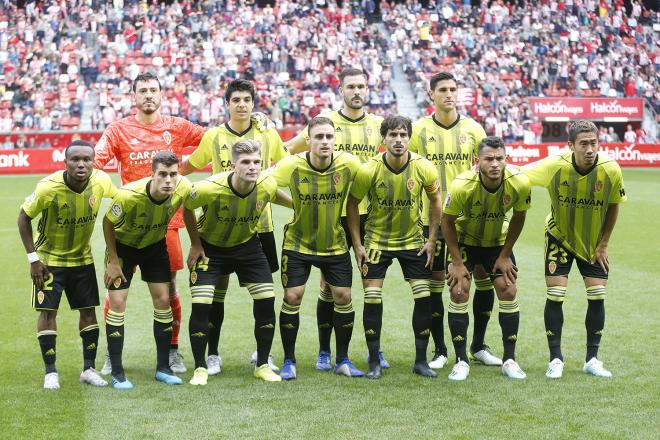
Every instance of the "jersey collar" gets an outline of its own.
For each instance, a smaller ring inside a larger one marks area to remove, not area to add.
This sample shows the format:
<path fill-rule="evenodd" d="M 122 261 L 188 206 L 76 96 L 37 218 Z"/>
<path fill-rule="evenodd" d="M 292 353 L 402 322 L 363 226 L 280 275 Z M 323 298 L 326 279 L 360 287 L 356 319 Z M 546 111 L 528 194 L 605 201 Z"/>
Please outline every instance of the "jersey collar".
<path fill-rule="evenodd" d="M 334 151 L 331 157 L 331 161 L 329 166 L 323 170 L 315 168 L 311 162 L 310 157 L 310 153 L 308 150 L 305 155 L 308 166 L 313 170 L 320 173 L 324 173 L 330 169 L 333 166 L 334 162 Z"/>
<path fill-rule="evenodd" d="M 156 205 L 161 205 L 168 201 L 171 197 L 171 195 L 167 198 L 161 201 L 158 201 L 153 198 L 150 193 L 150 187 L 152 180 L 149 180 L 146 185 L 146 193 L 150 201 Z M 176 187 L 178 185 L 175 185 L 175 189 Z"/>
<path fill-rule="evenodd" d="M 506 176 L 505 175 L 506 170 L 504 170 L 500 184 L 493 190 L 492 190 L 485 186 L 482 180 L 480 172 L 477 172 L 481 186 L 488 192 L 492 194 L 494 194 L 498 192 L 502 187 Z"/>
<path fill-rule="evenodd" d="M 366 112 L 363 112 L 363 113 L 359 118 L 353 119 L 343 114 L 341 110 L 337 110 L 339 111 L 337 113 L 344 119 L 352 123 L 355 123 L 360 121 L 366 118 Z"/>
<path fill-rule="evenodd" d="M 397 171 L 392 168 L 391 167 L 388 163 L 386 159 L 386 152 L 382 154 L 382 159 L 386 168 L 394 174 L 397 175 L 401 174 L 402 172 L 406 170 L 410 163 L 411 155 L 410 151 L 408 151 L 408 159 L 404 165 L 401 169 Z"/>
<path fill-rule="evenodd" d="M 433 122 L 438 126 L 446 130 L 449 130 L 458 124 L 461 118 L 460 114 L 458 115 L 456 120 L 451 124 L 448 126 L 446 126 L 441 123 L 435 118 L 435 114 L 433 114 L 432 117 Z"/>
<path fill-rule="evenodd" d="M 80 194 L 82 194 L 85 190 L 89 184 L 90 179 L 91 175 L 94 171 L 93 169 L 92 172 L 88 178 L 87 181 L 80 191 L 77 191 L 69 185 L 67 177 L 68 176 L 67 171 L 63 171 L 63 181 L 66 187 L 68 188 L 75 193 Z"/>
<path fill-rule="evenodd" d="M 228 185 L 230 189 L 234 194 L 240 198 L 245 198 L 251 194 L 255 189 L 256 187 L 256 182 L 255 184 L 250 191 L 245 194 L 240 193 L 233 187 L 232 182 L 232 177 L 234 174 L 234 172 L 231 172 L 228 177 L 227 179 Z"/>
<path fill-rule="evenodd" d="M 228 122 L 226 122 L 225 125 L 226 129 L 232 134 L 238 137 L 242 137 L 248 133 L 252 128 L 252 123 L 250 123 L 249 127 L 241 133 L 237 132 L 231 128 Z"/>
<path fill-rule="evenodd" d="M 596 168 L 598 164 L 599 157 L 598 153 L 594 163 L 589 169 L 583 172 L 578 169 L 575 159 L 575 153 L 572 153 L 571 158 L 572 163 L 573 167 L 577 173 L 583 176 L 585 176 L 589 174 L 592 170 Z"/>

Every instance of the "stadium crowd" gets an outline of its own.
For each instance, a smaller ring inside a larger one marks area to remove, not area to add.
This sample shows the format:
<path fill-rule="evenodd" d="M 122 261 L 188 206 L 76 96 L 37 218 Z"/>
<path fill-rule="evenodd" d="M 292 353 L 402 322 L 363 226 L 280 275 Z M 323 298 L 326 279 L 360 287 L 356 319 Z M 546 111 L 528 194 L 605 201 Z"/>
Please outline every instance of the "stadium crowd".
<path fill-rule="evenodd" d="M 660 79 L 657 74 L 660 63 L 656 25 L 660 22 L 658 13 L 645 9 L 640 1 L 633 1 L 630 10 L 625 10 L 623 1 L 594 0 L 482 2 L 482 7 L 472 7 L 469 2 L 439 0 L 426 10 L 417 1 L 389 6 L 383 2 L 383 19 L 390 32 L 394 50 L 414 88 L 418 105 L 425 110 L 429 105 L 426 92 L 428 76 L 437 71 L 449 69 L 456 75 L 463 87 L 462 102 L 464 110 L 483 123 L 488 134 L 502 136 L 506 141 L 523 140 L 524 130 L 540 125 L 531 118 L 527 97 L 534 96 L 643 97 L 660 113 Z"/>
<path fill-rule="evenodd" d="M 628 11 L 620 0 L 578 0 L 529 2 L 484 2 L 481 7 L 471 7 L 469 1 L 432 0 L 426 10 L 416 0 L 394 5 L 381 1 L 381 15 L 391 36 L 384 35 L 372 21 L 375 2 L 349 2 L 284 0 L 262 9 L 242 1 L 182 1 L 169 4 L 134 0 L 115 1 L 75 0 L 63 7 L 61 2 L 27 2 L 19 9 L 14 2 L 0 1 L 0 131 L 79 129 L 85 100 L 92 89 L 98 96 L 98 105 L 89 111 L 92 129 L 102 129 L 111 122 L 130 113 L 130 79 L 150 68 L 164 81 L 163 113 L 180 116 L 202 125 L 215 125 L 227 118 L 222 93 L 229 81 L 239 76 L 256 82 L 260 95 L 257 110 L 267 112 L 279 128 L 289 124 L 302 124 L 325 109 L 339 108 L 338 73 L 341 66 L 363 67 L 370 75 L 370 108 L 377 114 L 396 113 L 397 98 L 390 86 L 393 62 L 400 61 L 412 85 L 420 108 L 428 108 L 426 77 L 441 69 L 451 69 L 462 83 L 464 110 L 484 124 L 488 134 L 500 135 L 508 141 L 522 140 L 526 131 L 538 132 L 541 124 L 530 117 L 527 96 L 581 96 L 644 97 L 660 114 L 660 88 L 657 74 L 660 54 L 653 24 L 659 24 L 658 14 L 633 1 Z"/>

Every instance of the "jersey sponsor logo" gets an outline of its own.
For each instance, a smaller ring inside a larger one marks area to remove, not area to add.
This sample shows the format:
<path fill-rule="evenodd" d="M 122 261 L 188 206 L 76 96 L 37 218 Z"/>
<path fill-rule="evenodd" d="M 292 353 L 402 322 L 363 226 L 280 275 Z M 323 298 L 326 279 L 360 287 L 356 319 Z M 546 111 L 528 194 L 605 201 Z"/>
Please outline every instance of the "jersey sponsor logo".
<path fill-rule="evenodd" d="M 500 218 L 504 218 L 506 213 L 502 212 L 480 212 L 478 213 L 470 213 L 469 216 L 470 219 L 481 220 L 496 220 Z"/>
<path fill-rule="evenodd" d="M 172 136 L 170 132 L 166 130 L 162 135 L 163 139 L 168 146 L 170 144 L 172 140 Z"/>
<path fill-rule="evenodd" d="M 377 146 L 373 145 L 365 144 L 336 144 L 335 149 L 338 151 L 344 151 L 352 153 L 358 155 L 361 153 L 371 153 L 373 156 L 377 151 Z"/>
<path fill-rule="evenodd" d="M 219 165 L 220 163 L 220 167 L 224 170 L 228 170 L 230 168 L 231 168 L 232 163 L 231 160 L 220 160 Z"/>
<path fill-rule="evenodd" d="M 224 217 L 219 215 L 215 217 L 218 223 L 231 224 L 229 223 L 238 224 L 246 224 L 244 223 L 250 224 L 260 219 L 260 215 L 248 216 L 240 216 Z"/>
<path fill-rule="evenodd" d="M 143 230 L 141 231 L 147 232 L 152 231 L 166 227 L 168 223 L 167 222 L 161 223 L 152 224 L 148 225 L 144 225 L 134 222 L 130 224 L 133 229 Z"/>
<path fill-rule="evenodd" d="M 89 205 L 89 206 L 93 208 L 95 206 L 97 199 L 95 196 L 96 195 L 91 195 L 88 201 Z"/>
<path fill-rule="evenodd" d="M 552 261 L 548 263 L 548 269 L 551 274 L 554 274 L 557 268 L 557 266 L 556 262 Z"/>
<path fill-rule="evenodd" d="M 432 154 L 430 153 L 426 155 L 426 159 L 436 162 L 442 162 L 465 161 L 471 161 L 472 157 L 470 153 L 450 152 L 445 154 L 441 153 L 437 154 Z"/>
<path fill-rule="evenodd" d="M 412 192 L 415 187 L 416 183 L 414 179 L 411 178 L 407 180 L 406 186 L 409 192 Z"/>
<path fill-rule="evenodd" d="M 119 217 L 121 216 L 123 212 L 121 206 L 117 203 L 115 203 L 111 208 L 111 212 L 115 217 Z"/>
<path fill-rule="evenodd" d="M 98 214 L 93 214 L 85 216 L 80 217 L 66 218 L 58 217 L 56 221 L 58 225 L 67 226 L 85 225 L 90 222 L 94 222 L 96 219 Z"/>
<path fill-rule="evenodd" d="M 558 198 L 560 202 L 577 206 L 577 207 L 594 206 L 600 207 L 604 205 L 604 201 L 600 200 L 590 199 L 586 198 L 570 197 L 566 196 L 558 195 Z"/>
<path fill-rule="evenodd" d="M 145 163 L 150 163 L 154 155 L 162 151 L 172 151 L 168 149 L 158 149 L 151 151 L 134 151 L 129 153 L 129 158 L 134 164 Z"/>
<path fill-rule="evenodd" d="M 341 176 L 342 177 L 340 173 L 334 173 L 332 177 L 335 184 L 339 184 L 341 180 Z"/>
<path fill-rule="evenodd" d="M 302 194 L 298 194 L 299 200 L 303 202 L 324 202 L 342 200 L 344 196 L 345 192 L 340 192 L 336 193 L 326 193 Z"/>
<path fill-rule="evenodd" d="M 410 208 L 415 206 L 414 200 L 404 199 L 398 199 L 394 200 L 390 199 L 379 200 L 379 204 L 381 207 L 394 208 Z"/>

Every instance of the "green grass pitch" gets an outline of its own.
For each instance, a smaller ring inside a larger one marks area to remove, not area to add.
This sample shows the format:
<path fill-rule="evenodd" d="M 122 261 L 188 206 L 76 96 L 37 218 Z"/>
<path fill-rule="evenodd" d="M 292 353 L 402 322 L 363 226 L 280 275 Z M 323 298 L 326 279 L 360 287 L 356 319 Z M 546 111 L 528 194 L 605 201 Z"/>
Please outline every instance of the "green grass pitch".
<path fill-rule="evenodd" d="M 152 305 L 145 285 L 136 278 L 127 307 L 125 367 L 136 388 L 130 392 L 91 388 L 77 383 L 82 361 L 76 314 L 63 305 L 58 324 L 58 366 L 62 389 L 57 392 L 42 391 L 43 367 L 36 337 L 36 313 L 30 309 L 29 269 L 15 224 L 21 200 L 31 193 L 40 176 L 8 176 L 0 178 L 0 192 L 3 208 L 0 217 L 2 300 L 0 335 L 0 412 L 2 419 L 0 438 L 208 439 L 217 438 L 432 438 L 653 438 L 657 435 L 660 382 L 655 356 L 660 342 L 658 263 L 660 240 L 657 227 L 660 216 L 660 176 L 658 169 L 625 169 L 624 174 L 629 201 L 623 204 L 610 246 L 611 277 L 607 290 L 607 322 L 599 356 L 615 376 L 608 380 L 588 376 L 581 372 L 585 348 L 584 314 L 587 306 L 584 287 L 574 266 L 566 301 L 563 346 L 566 363 L 564 377 L 556 382 L 545 379 L 548 354 L 543 322 L 545 294 L 542 260 L 543 244 L 543 220 L 550 209 L 546 192 L 535 188 L 526 226 L 515 250 L 519 267 L 519 297 L 521 316 L 517 358 L 529 378 L 518 383 L 504 378 L 498 368 L 474 365 L 465 384 L 447 381 L 448 365 L 434 381 L 412 375 L 411 294 L 396 263 L 389 271 L 384 290 L 384 322 L 382 346 L 392 366 L 380 381 L 339 377 L 314 370 L 317 342 L 315 307 L 318 290 L 318 271 L 313 270 L 303 305 L 297 349 L 299 380 L 271 385 L 254 380 L 248 358 L 255 345 L 252 332 L 251 300 L 232 276 L 221 342 L 225 370 L 203 389 L 186 385 L 192 371 L 183 375 L 185 386 L 168 387 L 154 381 L 155 349 L 151 328 Z M 355 270 L 353 301 L 357 314 L 350 354 L 358 367 L 366 368 L 366 347 L 361 326 L 362 288 Z M 180 345 L 190 371 L 192 366 L 187 327 L 190 304 L 185 272 L 179 273 L 179 286 L 185 312 Z M 93 246 L 99 280 L 102 275 L 103 238 L 100 223 L 94 233 Z M 495 311 L 486 336 L 495 353 L 501 354 L 500 331 Z M 278 242 L 289 213 L 276 206 L 275 217 Z M 272 348 L 279 365 L 283 358 L 278 330 Z M 100 368 L 106 345 L 103 330 L 97 362 Z M 277 311 L 283 293 L 276 279 Z M 183 230 L 184 250 L 189 242 Z"/>

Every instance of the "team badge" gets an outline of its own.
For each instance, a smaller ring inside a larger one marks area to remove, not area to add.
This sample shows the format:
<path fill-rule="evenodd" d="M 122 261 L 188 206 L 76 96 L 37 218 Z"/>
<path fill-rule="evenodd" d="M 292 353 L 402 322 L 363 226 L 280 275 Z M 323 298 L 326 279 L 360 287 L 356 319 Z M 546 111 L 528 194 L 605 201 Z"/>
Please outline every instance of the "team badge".
<path fill-rule="evenodd" d="M 556 262 L 552 261 L 548 264 L 549 273 L 554 274 L 557 268 L 557 266 Z"/>
<path fill-rule="evenodd" d="M 190 275 L 190 278 L 191 284 L 195 284 L 198 278 L 196 271 L 192 271 Z"/>
<path fill-rule="evenodd" d="M 169 206 L 167 212 L 168 212 L 168 216 L 172 216 L 175 210 L 175 208 L 171 206 Z"/>
<path fill-rule="evenodd" d="M 113 284 L 115 288 L 119 288 L 122 282 L 121 277 L 117 277 L 114 281 Z"/>
<path fill-rule="evenodd" d="M 465 134 L 461 134 L 459 137 L 459 143 L 462 144 L 466 143 L 467 141 L 467 136 Z"/>
<path fill-rule="evenodd" d="M 339 183 L 341 180 L 341 175 L 340 173 L 336 173 L 332 175 L 334 176 L 332 177 L 335 184 L 339 184 Z"/>
<path fill-rule="evenodd" d="M 172 136 L 170 132 L 169 131 L 165 131 L 163 134 L 163 138 L 166 144 L 168 145 L 170 144 L 172 140 Z"/>
<path fill-rule="evenodd" d="M 368 273 L 368 268 L 367 264 L 363 264 L 361 267 L 361 269 L 362 275 L 366 277 Z"/>
<path fill-rule="evenodd" d="M 598 181 L 595 186 L 595 188 L 596 192 L 600 192 L 603 188 L 603 186 L 604 186 L 602 181 Z"/>
<path fill-rule="evenodd" d="M 88 201 L 89 202 L 89 206 L 93 208 L 95 205 L 97 200 L 95 196 L 93 195 L 91 195 Z"/>
<path fill-rule="evenodd" d="M 37 299 L 39 304 L 42 304 L 45 298 L 45 295 L 43 291 L 39 291 L 37 295 Z"/>
<path fill-rule="evenodd" d="M 117 203 L 115 203 L 111 208 L 111 212 L 115 217 L 119 217 L 121 216 L 123 212 L 121 206 Z"/>
<path fill-rule="evenodd" d="M 261 211 L 263 208 L 265 204 L 266 203 L 262 200 L 257 200 L 256 203 L 256 209 L 257 211 Z"/>
<path fill-rule="evenodd" d="M 503 203 L 505 206 L 510 204 L 512 199 L 510 195 L 504 195 L 503 198 Z"/>
<path fill-rule="evenodd" d="M 282 285 L 286 287 L 288 283 L 288 276 L 286 274 L 282 274 L 281 276 L 282 280 Z"/>
<path fill-rule="evenodd" d="M 415 186 L 415 180 L 411 178 L 409 178 L 406 184 L 407 188 L 410 192 L 412 192 Z"/>

